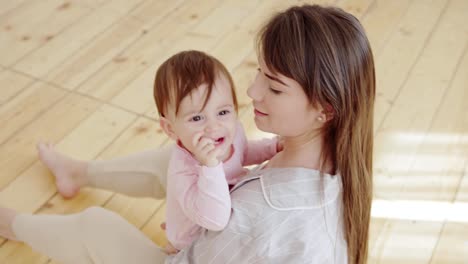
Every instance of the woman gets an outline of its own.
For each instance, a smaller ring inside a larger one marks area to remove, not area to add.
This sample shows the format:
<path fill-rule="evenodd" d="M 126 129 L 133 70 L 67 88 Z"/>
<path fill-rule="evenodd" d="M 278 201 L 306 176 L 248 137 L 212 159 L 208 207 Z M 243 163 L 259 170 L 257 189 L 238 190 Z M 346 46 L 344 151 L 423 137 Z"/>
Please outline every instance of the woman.
<path fill-rule="evenodd" d="M 177 263 L 366 263 L 372 190 L 373 107 L 375 92 L 375 79 L 372 53 L 363 29 L 355 17 L 339 9 L 306 5 L 291 8 L 272 17 L 258 35 L 259 70 L 256 79 L 248 91 L 255 109 L 255 123 L 260 130 L 277 134 L 284 139 L 283 151 L 278 153 L 264 166 L 254 170 L 231 191 L 232 213 L 228 226 L 221 232 L 204 231 L 199 239 L 176 255 L 167 257 L 159 248 L 132 226 L 115 214 L 100 208 L 90 208 L 76 215 L 64 216 L 42 216 L 20 215 L 2 208 L 0 220 L 4 227 L 2 234 L 25 242 L 41 252 L 65 263 Z M 72 161 L 82 177 L 77 182 L 124 192 L 135 195 L 151 195 L 158 197 L 163 196 L 159 171 L 164 167 L 165 152 L 147 152 L 115 161 L 84 163 Z M 117 187 L 118 177 L 129 172 L 158 183 L 149 188 L 147 182 L 140 187 Z M 62 185 L 68 188 L 70 182 L 62 181 Z"/>

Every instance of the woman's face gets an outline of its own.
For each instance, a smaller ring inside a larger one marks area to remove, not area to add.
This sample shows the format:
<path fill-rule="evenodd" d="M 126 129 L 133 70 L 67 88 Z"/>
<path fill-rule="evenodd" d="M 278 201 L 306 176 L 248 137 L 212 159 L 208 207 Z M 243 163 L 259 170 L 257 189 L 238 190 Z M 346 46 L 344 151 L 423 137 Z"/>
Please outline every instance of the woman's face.
<path fill-rule="evenodd" d="M 303 135 L 319 129 L 323 126 L 323 122 L 318 121 L 319 117 L 323 116 L 321 109 L 314 108 L 310 103 L 305 93 L 300 85 L 294 80 L 279 74 L 274 75 L 268 69 L 262 59 L 259 59 L 259 66 L 258 73 L 253 83 L 249 88 L 247 92 L 248 96 L 253 99 L 256 126 L 263 131 L 287 137 L 293 137 Z"/>

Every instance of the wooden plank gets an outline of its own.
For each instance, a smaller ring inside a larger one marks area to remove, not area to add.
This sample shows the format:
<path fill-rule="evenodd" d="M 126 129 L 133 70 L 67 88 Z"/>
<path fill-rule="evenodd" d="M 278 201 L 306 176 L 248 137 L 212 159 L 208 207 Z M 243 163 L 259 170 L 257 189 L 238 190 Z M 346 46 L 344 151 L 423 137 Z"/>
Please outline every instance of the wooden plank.
<path fill-rule="evenodd" d="M 39 48 L 29 54 L 13 66 L 16 70 L 24 72 L 39 78 L 44 76 L 53 69 L 58 67 L 74 54 L 79 52 L 81 48 L 91 41 L 95 41 L 96 38 L 117 21 L 129 13 L 129 11 L 142 1 L 111 1 L 95 10 L 90 12 L 77 23 L 72 25 L 56 36 L 52 38 Z"/>
<path fill-rule="evenodd" d="M 96 9 L 105 4 L 109 2 L 111 2 L 111 0 L 76 0 L 79 4 L 89 8 L 92 9 Z"/>
<path fill-rule="evenodd" d="M 433 123 L 434 131 L 445 125 L 444 115 L 449 107 L 441 108 L 441 116 L 437 119 L 436 112 L 455 72 L 468 40 L 466 35 L 456 40 L 451 36 L 467 30 L 462 15 L 468 11 L 468 3 L 464 1 L 452 1 L 438 23 L 420 58 L 417 62 L 383 124 L 376 137 L 375 180 L 376 191 L 375 195 L 380 198 L 414 198 L 414 189 L 408 186 L 415 182 L 420 182 L 422 178 L 427 179 L 427 171 L 420 172 L 421 167 L 418 163 L 420 158 L 418 150 L 425 137 L 412 135 L 425 135 Z M 379 237 L 379 241 L 384 244 L 377 247 L 380 251 L 373 251 L 371 256 L 377 263 L 394 263 L 398 262 L 421 263 L 428 263 L 437 244 L 438 238 L 443 226 L 443 222 L 430 222 L 399 220 L 387 220 L 386 228 Z M 450 195 L 450 191 L 444 193 L 446 187 L 442 186 L 442 195 L 439 189 L 429 197 L 423 194 L 417 197 L 435 199 Z M 431 141 L 428 135 L 428 147 L 422 147 L 421 151 L 427 151 Z M 400 139 L 406 137 L 411 138 L 411 143 Z M 414 176 L 420 176 L 418 180 L 410 181 Z M 417 188 L 422 193 L 428 191 L 423 188 Z M 433 169 L 426 161 L 426 168 Z M 447 182 L 454 181 L 450 178 Z"/>
<path fill-rule="evenodd" d="M 447 201 L 454 201 L 462 177 L 468 151 L 468 143 L 465 135 L 468 130 L 468 126 L 466 122 L 459 122 L 467 119 L 468 108 L 466 103 L 468 99 L 468 93 L 466 87 L 468 80 L 468 52 L 465 53 L 455 72 L 455 76 L 451 82 L 451 84 L 443 96 L 443 101 L 435 114 L 430 128 L 426 135 L 417 133 L 411 134 L 406 139 L 408 145 L 412 145 L 415 138 L 417 142 L 421 141 L 421 145 L 418 149 L 414 163 L 411 166 L 409 175 L 405 175 L 400 179 L 404 182 L 400 199 L 438 200 Z"/>
<path fill-rule="evenodd" d="M 119 21 L 93 41 L 80 49 L 77 53 L 67 59 L 63 64 L 49 72 L 45 77 L 45 79 L 67 89 L 74 90 L 94 74 L 109 61 L 122 51 L 126 47 L 132 43 L 141 36 L 141 29 L 142 23 L 134 17 L 125 17 Z"/>
<path fill-rule="evenodd" d="M 407 0 L 396 0 L 392 1 L 382 0 L 376 0 L 372 6 L 370 6 L 368 11 L 361 21 L 365 29 L 373 50 L 375 59 L 379 57 L 382 50 L 391 35 L 407 10 L 411 2 Z M 379 91 L 380 87 L 378 87 Z"/>
<path fill-rule="evenodd" d="M 8 13 L 13 11 L 15 9 L 23 7 L 21 6 L 27 1 L 23 0 L 2 0 L 1 2 L 0 0 L 0 4 L 2 7 L 0 10 L 0 16 L 2 16 Z"/>
<path fill-rule="evenodd" d="M 2 87 L 2 92 L 0 95 L 0 106 L 11 100 L 16 96 L 26 87 L 32 84 L 33 80 L 30 78 L 18 73 L 8 70 L 0 71 L 0 87 Z M 0 119 L 2 115 L 1 112 L 4 107 L 0 107 Z"/>
<path fill-rule="evenodd" d="M 107 101 L 118 94 L 132 81 L 143 73 L 146 74 L 150 71 L 152 76 L 157 67 L 164 59 L 171 55 L 170 51 L 176 49 L 181 46 L 187 47 L 185 39 L 194 39 L 189 36 L 185 37 L 188 28 L 192 27 L 194 23 L 206 14 L 211 8 L 208 2 L 202 4 L 194 2 L 178 7 L 179 2 L 175 2 L 165 9 L 161 10 L 174 11 L 166 16 L 162 22 L 151 28 L 143 28 L 144 35 L 134 43 L 118 55 L 114 60 L 109 62 L 88 80 L 81 85 L 79 91 Z M 195 39 L 194 48 L 198 46 L 196 43 L 201 39 Z M 145 17 L 148 15 L 141 15 L 140 16 Z M 145 83 L 145 88 L 148 84 L 149 83 Z"/>
<path fill-rule="evenodd" d="M 410 220 L 388 220 L 385 225 L 381 233 L 370 252 L 369 259 L 369 263 L 413 263 L 411 264 L 425 263 L 429 262 L 432 254 L 432 250 L 436 243 L 442 223 L 438 222 L 408 221 Z"/>
<path fill-rule="evenodd" d="M 419 147 L 423 137 L 415 137 L 410 145 L 399 139 L 400 135 L 425 134 L 428 130 L 436 110 L 440 104 L 444 93 L 447 89 L 457 67 L 461 56 L 463 55 L 465 44 L 468 40 L 468 36 L 461 33 L 468 29 L 468 24 L 464 23 L 464 12 L 468 10 L 468 1 L 452 1 L 440 21 L 427 45 L 392 107 L 375 139 L 375 185 L 377 189 L 376 195 L 390 198 L 401 194 L 401 187 L 408 180 L 407 174 L 416 157 L 416 152 Z M 415 98 L 418 98 L 416 103 Z"/>
<path fill-rule="evenodd" d="M 342 0 L 337 2 L 337 5 L 344 9 L 346 11 L 352 14 L 358 18 L 360 18 L 365 14 L 366 14 L 370 7 L 375 1 L 373 0 Z"/>
<path fill-rule="evenodd" d="M 253 35 L 255 35 L 263 24 L 276 12 L 283 10 L 292 4 L 285 1 L 261 1 L 252 11 L 252 12 L 248 14 L 241 20 L 237 22 L 239 28 L 249 31 Z M 252 37 L 251 43 L 254 43 L 254 39 Z"/>
<path fill-rule="evenodd" d="M 375 254 L 376 256 L 377 252 L 382 252 L 384 243 L 380 242 L 383 236 L 380 236 L 382 232 L 382 230 L 384 230 L 387 223 L 386 219 L 372 217 L 371 220 L 369 234 L 369 254 L 368 263 L 378 263 L 375 259 Z"/>
<path fill-rule="evenodd" d="M 447 223 L 444 228 L 440 236 L 440 239 L 437 247 L 434 251 L 434 254 L 431 260 L 430 264 L 443 264 L 447 263 L 454 264 L 465 264 L 468 257 L 468 238 L 468 225 L 465 221 L 465 223 Z"/>
<path fill-rule="evenodd" d="M 221 41 L 210 53 L 211 54 L 223 62 L 223 63 L 229 71 L 233 70 L 243 61 L 245 57 L 249 55 L 253 50 L 254 37 L 249 31 L 241 28 L 230 31 L 228 35 L 224 38 Z"/>
<path fill-rule="evenodd" d="M 0 19 L 0 26 L 5 29 L 5 33 L 0 34 L 0 49 L 9 51 L 2 54 L 0 61 L 1 65 L 9 66 L 28 53 L 47 42 L 58 34 L 64 29 L 86 14 L 89 9 L 85 8 L 81 6 L 68 3 L 64 3 L 60 0 L 46 0 L 44 1 L 34 1 L 29 3 L 21 8 L 10 13 Z"/>
<path fill-rule="evenodd" d="M 386 47 L 376 60 L 377 88 L 375 115 L 375 128 L 380 127 L 383 120 L 388 111 L 394 104 L 395 99 L 400 89 L 405 83 L 414 64 L 424 47 L 447 2 L 444 0 L 431 2 L 422 0 L 418 0 L 411 3 L 408 10 L 398 26 L 398 30 L 395 31 L 387 42 Z"/>
<path fill-rule="evenodd" d="M 292 6 L 297 5 L 306 4 L 304 3 L 313 4 L 317 4 L 326 6 L 331 5 L 337 2 L 336 0 L 320 0 L 298 1 L 293 1 L 275 0 L 273 1 L 260 1 L 257 5 L 250 4 L 248 9 L 252 11 L 248 15 L 241 20 L 236 22 L 241 29 L 248 30 L 252 35 L 256 36 L 255 35 L 263 24 L 267 22 L 275 13 L 283 11 Z M 237 3 L 238 7 L 242 7 L 242 4 Z M 252 38 L 252 43 L 254 43 L 253 40 Z"/>
<path fill-rule="evenodd" d="M 24 244 L 17 242 L 9 241 L 2 246 L 0 252 L 0 260 L 6 261 L 2 263 L 15 264 L 22 264 L 26 263 L 31 264 L 42 264 L 48 262 L 48 257 L 40 254 L 36 252 L 31 249 L 28 251 L 18 251 L 17 248 Z"/>
<path fill-rule="evenodd" d="M 460 183 L 456 199 L 457 202 L 468 202 L 468 160 L 466 164 L 465 163 L 465 168 L 464 175 Z M 466 143 L 466 135 L 465 138 L 465 145 Z"/>
<path fill-rule="evenodd" d="M 248 13 L 248 11 L 241 7 L 236 6 L 234 3 L 223 3 L 217 7 L 193 29 L 191 31 L 192 33 L 199 34 L 207 36 L 216 37 L 221 35 L 225 32 L 231 31 L 234 27 L 237 21 L 241 21 Z"/>
<path fill-rule="evenodd" d="M 69 95 L 33 121 L 27 126 L 7 141 L 0 150 L 0 163 L 3 169 L 0 173 L 0 189 L 2 189 L 12 181 L 21 173 L 34 163 L 37 158 L 35 147 L 36 142 L 46 138 L 52 141 L 57 141 L 74 129 L 82 120 L 96 109 L 98 105 L 96 101 L 77 95 Z M 5 193 L 2 190 L 0 197 Z"/>
<path fill-rule="evenodd" d="M 459 138 L 451 144 L 458 146 L 456 151 L 452 152 L 450 156 L 455 156 L 465 162 L 463 171 L 456 187 L 456 194 L 453 198 L 454 205 L 461 204 L 467 205 L 468 201 L 468 163 L 467 159 L 468 147 L 468 138 L 466 134 L 468 131 L 468 107 L 466 103 L 468 95 L 466 88 L 467 78 L 466 73 L 468 65 L 468 52 L 465 52 L 464 59 L 457 72 L 457 76 L 452 87 L 462 91 L 457 93 L 453 92 L 453 98 L 447 97 L 446 102 L 453 100 L 453 108 L 460 111 L 458 115 L 454 114 L 452 119 L 456 119 L 456 124 L 461 124 L 462 129 L 457 131 L 455 137 Z M 468 258 L 468 218 L 459 222 L 451 221 L 447 221 L 440 235 L 437 246 L 434 251 L 431 261 L 432 264 L 441 263 L 465 263 Z M 467 211 L 460 211 L 461 214 Z"/>
<path fill-rule="evenodd" d="M 10 137 L 17 131 L 32 121 L 37 115 L 46 110 L 52 105 L 53 105 L 67 93 L 60 89 L 51 86 L 41 82 L 37 82 L 25 89 L 19 94 L 9 101 L 0 107 L 0 122 L 7 124 L 0 132 L 0 143 L 2 143 Z M 15 86 L 19 88 L 21 86 Z"/>

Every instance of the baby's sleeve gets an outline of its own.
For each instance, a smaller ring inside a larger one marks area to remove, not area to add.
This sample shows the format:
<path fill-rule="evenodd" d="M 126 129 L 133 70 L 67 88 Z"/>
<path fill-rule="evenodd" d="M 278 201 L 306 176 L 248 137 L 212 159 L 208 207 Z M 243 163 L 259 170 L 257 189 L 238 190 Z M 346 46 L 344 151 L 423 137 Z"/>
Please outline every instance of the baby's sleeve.
<path fill-rule="evenodd" d="M 222 162 L 216 167 L 197 166 L 191 173 L 184 175 L 171 175 L 171 177 L 176 177 L 179 179 L 175 187 L 175 195 L 177 195 L 177 200 L 182 209 L 185 216 L 198 225 L 209 230 L 218 231 L 224 228 L 229 220 L 231 211 L 231 201 L 228 186 L 224 172 Z"/>
<path fill-rule="evenodd" d="M 261 140 L 247 140 L 244 129 L 241 125 L 238 133 L 240 133 L 240 138 L 239 143 L 241 148 L 243 148 L 243 160 L 242 165 L 245 166 L 260 164 L 267 160 L 269 160 L 277 153 L 277 149 L 278 139 L 277 137 L 260 139 Z"/>

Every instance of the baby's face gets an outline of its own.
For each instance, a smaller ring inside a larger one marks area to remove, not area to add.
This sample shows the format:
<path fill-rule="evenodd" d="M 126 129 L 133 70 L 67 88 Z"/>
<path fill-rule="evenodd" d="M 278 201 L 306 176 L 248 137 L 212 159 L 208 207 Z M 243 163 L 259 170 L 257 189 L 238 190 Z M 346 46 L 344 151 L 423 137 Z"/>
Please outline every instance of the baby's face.
<path fill-rule="evenodd" d="M 208 90 L 206 84 L 201 85 L 188 96 L 182 99 L 177 116 L 173 107 L 169 105 L 168 118 L 171 121 L 173 130 L 179 142 L 189 151 L 193 154 L 196 144 L 193 139 L 200 133 L 202 134 L 202 138 L 207 138 L 212 140 L 216 148 L 220 148 L 222 154 L 217 159 L 224 160 L 229 157 L 231 150 L 231 146 L 234 138 L 237 122 L 237 114 L 235 110 L 231 89 L 229 82 L 223 75 L 216 79 L 210 96 L 205 107 L 203 107 Z"/>

